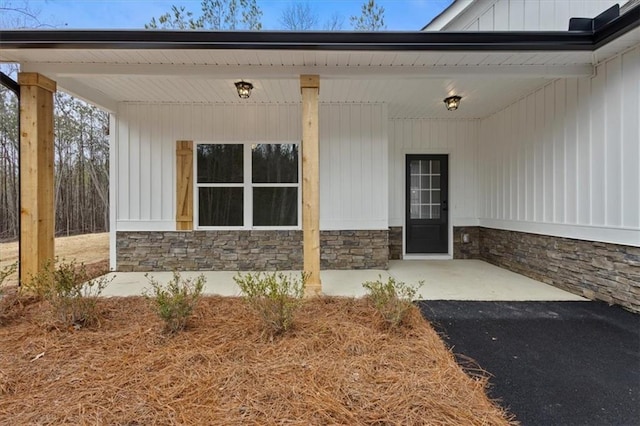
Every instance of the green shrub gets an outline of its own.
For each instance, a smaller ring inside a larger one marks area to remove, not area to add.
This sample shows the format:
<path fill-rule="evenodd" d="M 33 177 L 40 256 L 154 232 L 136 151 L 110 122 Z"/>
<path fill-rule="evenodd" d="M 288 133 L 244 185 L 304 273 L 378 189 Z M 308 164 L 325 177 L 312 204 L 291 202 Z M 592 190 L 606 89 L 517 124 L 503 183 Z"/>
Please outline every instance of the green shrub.
<path fill-rule="evenodd" d="M 99 315 L 96 307 L 98 298 L 108 283 L 112 281 L 114 277 L 108 278 L 104 276 L 91 279 L 84 262 L 79 264 L 74 260 L 67 262 L 63 259 L 57 266 L 49 260 L 39 273 L 22 286 L 22 291 L 29 292 L 37 297 L 45 300 L 51 305 L 54 316 L 57 320 L 68 326 L 73 326 L 77 328 L 95 325 L 99 320 Z"/>
<path fill-rule="evenodd" d="M 1 269 L 0 270 L 0 297 L 2 296 L 3 288 L 2 286 L 6 278 L 16 272 L 17 268 L 17 262 L 14 262 L 14 263 L 7 266 Z"/>
<path fill-rule="evenodd" d="M 238 274 L 233 278 L 240 288 L 249 306 L 258 314 L 267 330 L 273 335 L 278 335 L 290 329 L 293 323 L 293 314 L 301 305 L 307 274 L 302 273 L 300 279 L 295 278 L 283 273 L 259 273 Z"/>
<path fill-rule="evenodd" d="M 152 287 L 152 293 L 151 297 L 145 290 L 145 295 L 151 302 L 152 307 L 157 314 L 165 323 L 165 331 L 172 333 L 179 332 L 185 328 L 189 318 L 201 297 L 206 280 L 204 276 L 200 275 L 194 279 L 183 279 L 178 271 L 174 271 L 172 279 L 165 285 L 161 284 L 148 274 L 145 275 Z"/>
<path fill-rule="evenodd" d="M 13 274 L 17 269 L 17 262 L 14 263 L 5 267 L 0 270 L 0 323 L 1 323 L 6 311 L 9 309 L 12 303 L 6 299 L 9 299 L 4 294 L 3 284 L 5 279 L 9 276 Z"/>
<path fill-rule="evenodd" d="M 363 283 L 363 287 L 367 289 L 369 298 L 388 326 L 394 328 L 401 325 L 413 307 L 412 301 L 417 297 L 419 288 L 423 285 L 423 281 L 420 281 L 417 286 L 408 285 L 403 282 L 396 281 L 393 277 L 389 277 L 388 282 L 383 282 L 380 276 L 378 280 Z"/>

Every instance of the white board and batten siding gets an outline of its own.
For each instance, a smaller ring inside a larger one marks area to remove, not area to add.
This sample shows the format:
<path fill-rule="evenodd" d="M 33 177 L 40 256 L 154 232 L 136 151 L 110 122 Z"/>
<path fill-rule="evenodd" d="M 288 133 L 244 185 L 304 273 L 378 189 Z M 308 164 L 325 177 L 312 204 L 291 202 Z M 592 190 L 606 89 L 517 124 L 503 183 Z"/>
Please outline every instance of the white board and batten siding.
<path fill-rule="evenodd" d="M 596 67 L 594 76 L 556 80 L 481 122 L 479 158 L 479 182 L 480 186 L 479 219 L 482 226 L 590 240 L 640 246 L 640 46 L 612 58 Z"/>
<path fill-rule="evenodd" d="M 593 18 L 617 3 L 624 4 L 625 0 L 487 0 L 479 0 L 464 12 L 444 26 L 445 31 L 546 31 L 567 31 L 570 18 L 574 17 Z"/>
<path fill-rule="evenodd" d="M 450 224 L 454 226 L 477 226 L 477 157 L 479 120 L 473 119 L 460 120 L 452 119 L 391 119 L 389 123 L 389 222 L 390 226 L 405 226 L 406 154 L 447 154 L 449 158 L 449 190 Z"/>
<path fill-rule="evenodd" d="M 115 167 L 116 231 L 160 231 L 175 230 L 175 144 L 177 140 L 192 140 L 200 142 L 298 142 L 301 137 L 301 113 L 299 104 L 269 104 L 229 105 L 123 103 L 119 105 L 113 143 L 119 160 Z M 380 104 L 320 104 L 321 229 L 385 229 L 388 225 L 388 207 L 386 194 L 388 186 L 387 157 L 387 106 Z"/>

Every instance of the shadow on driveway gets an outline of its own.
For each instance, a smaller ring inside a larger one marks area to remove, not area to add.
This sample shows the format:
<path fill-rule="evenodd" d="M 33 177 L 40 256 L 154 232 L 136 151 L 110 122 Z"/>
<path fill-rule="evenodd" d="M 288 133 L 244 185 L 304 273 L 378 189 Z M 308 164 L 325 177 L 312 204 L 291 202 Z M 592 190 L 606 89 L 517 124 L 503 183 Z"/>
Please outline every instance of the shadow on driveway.
<path fill-rule="evenodd" d="M 640 426 L 640 316 L 619 308 L 596 302 L 486 302 L 464 301 L 419 301 L 421 312 L 434 326 L 453 350 L 461 365 L 468 365 L 468 356 L 491 375 L 489 396 L 500 401 L 524 425 L 593 425 Z"/>

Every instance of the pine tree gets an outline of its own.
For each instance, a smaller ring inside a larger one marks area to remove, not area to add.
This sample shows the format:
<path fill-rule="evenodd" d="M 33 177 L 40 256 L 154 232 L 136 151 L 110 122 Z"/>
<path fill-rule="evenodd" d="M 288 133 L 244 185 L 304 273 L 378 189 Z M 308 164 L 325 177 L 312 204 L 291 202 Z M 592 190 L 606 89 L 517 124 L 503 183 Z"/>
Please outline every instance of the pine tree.
<path fill-rule="evenodd" d="M 377 5 L 374 0 L 369 0 L 362 5 L 360 16 L 351 16 L 350 20 L 354 30 L 359 31 L 378 31 L 386 29 L 386 26 L 384 22 L 384 7 Z"/>

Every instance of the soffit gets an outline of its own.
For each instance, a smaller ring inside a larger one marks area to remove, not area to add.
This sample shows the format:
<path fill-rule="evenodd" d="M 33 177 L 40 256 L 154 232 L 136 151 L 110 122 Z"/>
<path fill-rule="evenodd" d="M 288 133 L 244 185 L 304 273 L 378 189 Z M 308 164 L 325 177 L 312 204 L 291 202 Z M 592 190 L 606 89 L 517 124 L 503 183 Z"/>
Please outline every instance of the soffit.
<path fill-rule="evenodd" d="M 299 103 L 299 74 L 319 74 L 321 78 L 320 101 L 328 103 L 388 103 L 390 118 L 453 117 L 442 104 L 443 97 L 455 94 L 463 96 L 462 107 L 455 113 L 458 118 L 480 118 L 497 111 L 552 79 L 563 76 L 589 75 L 592 71 L 590 52 L 416 52 L 231 50 L 168 50 L 8 49 L 0 52 L 0 60 L 21 63 L 24 71 L 40 72 L 57 81 L 60 88 L 114 112 L 119 102 L 188 103 L 243 103 L 236 95 L 233 83 L 241 79 L 250 80 L 255 86 L 250 103 Z"/>

